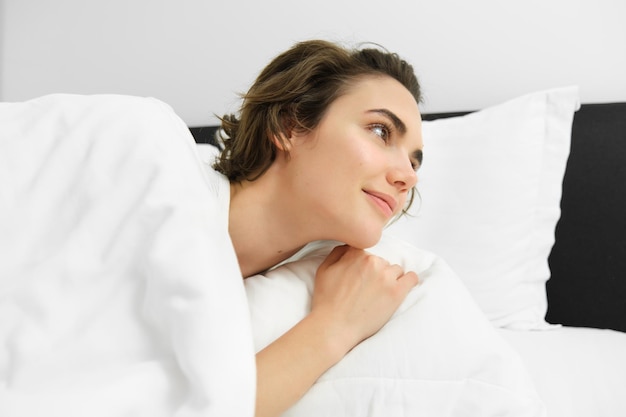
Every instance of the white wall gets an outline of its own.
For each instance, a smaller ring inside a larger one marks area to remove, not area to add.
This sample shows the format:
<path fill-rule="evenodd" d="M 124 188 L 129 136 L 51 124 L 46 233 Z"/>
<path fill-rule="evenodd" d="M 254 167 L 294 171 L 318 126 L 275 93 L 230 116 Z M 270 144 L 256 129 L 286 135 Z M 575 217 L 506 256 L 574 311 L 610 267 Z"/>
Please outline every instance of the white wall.
<path fill-rule="evenodd" d="M 626 2 L 622 0 L 428 0 L 405 1 L 395 0 L 321 0 L 302 2 L 291 0 L 106 0 L 0 0 L 0 76 L 0 100 L 15 101 L 53 92 L 96 93 L 120 93 L 155 96 L 171 104 L 187 123 L 194 125 L 214 122 L 213 114 L 234 110 L 237 102 L 236 92 L 245 90 L 256 74 L 269 59 L 298 40 L 320 37 L 350 44 L 362 41 L 373 41 L 399 53 L 414 65 L 423 85 L 426 101 L 422 111 L 444 111 L 477 109 L 530 91 L 564 85 L 579 84 L 583 102 L 626 101 Z"/>

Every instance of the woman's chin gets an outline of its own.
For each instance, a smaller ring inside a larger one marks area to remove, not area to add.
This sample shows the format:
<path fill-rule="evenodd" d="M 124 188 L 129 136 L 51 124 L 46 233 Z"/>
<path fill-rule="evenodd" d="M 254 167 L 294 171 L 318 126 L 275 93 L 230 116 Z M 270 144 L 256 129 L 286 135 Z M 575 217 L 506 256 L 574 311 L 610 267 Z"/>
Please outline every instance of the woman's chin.
<path fill-rule="evenodd" d="M 380 240 L 382 236 L 382 230 L 370 231 L 365 230 L 361 230 L 360 233 L 356 233 L 352 236 L 349 237 L 349 239 L 343 240 L 346 244 L 355 248 L 362 249 L 366 249 L 375 246 Z"/>

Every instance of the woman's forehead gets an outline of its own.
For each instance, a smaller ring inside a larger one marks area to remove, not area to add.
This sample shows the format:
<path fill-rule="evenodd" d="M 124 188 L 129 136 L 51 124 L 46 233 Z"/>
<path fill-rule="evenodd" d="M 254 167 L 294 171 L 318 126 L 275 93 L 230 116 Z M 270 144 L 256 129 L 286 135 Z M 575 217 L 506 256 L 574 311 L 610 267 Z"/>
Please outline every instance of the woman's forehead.
<path fill-rule="evenodd" d="M 381 113 L 389 115 L 403 124 L 407 133 L 416 129 L 421 130 L 421 116 L 417 102 L 409 90 L 396 80 L 387 76 L 370 76 L 361 78 L 350 85 L 346 92 L 335 100 L 334 107 L 343 107 L 343 110 L 362 114 L 375 113 Z"/>

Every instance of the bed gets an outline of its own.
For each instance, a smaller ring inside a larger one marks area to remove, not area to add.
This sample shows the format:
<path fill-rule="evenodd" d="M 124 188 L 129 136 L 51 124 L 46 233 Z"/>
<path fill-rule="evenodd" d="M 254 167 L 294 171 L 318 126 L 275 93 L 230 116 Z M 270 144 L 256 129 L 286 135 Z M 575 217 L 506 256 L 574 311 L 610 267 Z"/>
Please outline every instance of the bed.
<path fill-rule="evenodd" d="M 254 353 L 277 337 L 307 313 L 315 268 L 336 242 L 314 242 L 285 263 L 247 280 L 206 278 L 237 275 L 219 266 L 233 260 L 228 245 L 214 247 L 209 237 L 226 231 L 214 229 L 212 218 L 224 214 L 208 197 L 204 173 L 216 153 L 214 127 L 187 127 L 166 104 L 154 99 L 107 95 L 89 96 L 51 95 L 20 103 L 0 103 L 0 360 L 0 416 L 148 415 L 152 416 L 251 415 L 254 404 Z M 425 116 L 425 162 L 420 174 L 420 201 L 412 215 L 390 225 L 380 243 L 369 250 L 419 272 L 421 282 L 386 326 L 331 368 L 285 416 L 341 415 L 350 416 L 617 416 L 626 414 L 626 315 L 624 183 L 626 103 L 579 105 L 577 88 L 568 87 L 529 94 L 476 112 Z"/>
<path fill-rule="evenodd" d="M 577 104 L 577 88 L 571 87 L 529 94 L 477 112 L 455 112 L 424 115 L 425 158 L 419 185 L 422 203 L 409 217 L 391 226 L 386 233 L 441 255 L 463 279 L 501 337 L 519 353 L 545 406 L 549 417 L 626 416 L 626 298 L 626 159 L 626 103 Z M 199 144 L 213 143 L 215 127 L 193 127 L 192 131 Z M 514 206 L 531 206 L 535 210 L 543 210 L 543 219 L 534 211 L 532 224 Z M 530 172 L 527 161 L 544 162 L 539 173 Z M 534 251 L 518 246 L 530 233 L 535 236 L 528 244 L 534 246 Z M 536 193 L 525 200 L 518 194 L 522 187 Z M 506 228 L 507 223 L 518 224 L 517 229 Z M 498 272 L 484 273 L 490 266 Z M 527 277 L 515 276 L 520 269 Z M 477 164 L 485 169 L 477 174 Z M 512 256 L 512 247 L 519 253 Z"/>

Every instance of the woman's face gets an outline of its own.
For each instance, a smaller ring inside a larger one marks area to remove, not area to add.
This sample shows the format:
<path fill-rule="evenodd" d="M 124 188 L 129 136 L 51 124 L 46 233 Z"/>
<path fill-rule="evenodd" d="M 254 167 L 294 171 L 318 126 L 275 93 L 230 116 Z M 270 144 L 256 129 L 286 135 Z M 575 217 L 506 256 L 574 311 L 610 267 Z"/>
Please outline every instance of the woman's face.
<path fill-rule="evenodd" d="M 363 248 L 373 246 L 380 238 L 384 226 L 404 208 L 408 193 L 417 181 L 416 171 L 421 162 L 422 143 L 421 130 L 421 116 L 415 99 L 402 84 L 390 77 L 364 77 L 330 105 L 318 126 L 312 132 L 296 133 L 290 138 L 290 157 L 285 165 L 296 207 L 304 212 L 309 227 L 317 228 L 321 239 L 338 240 L 353 246 Z"/>

